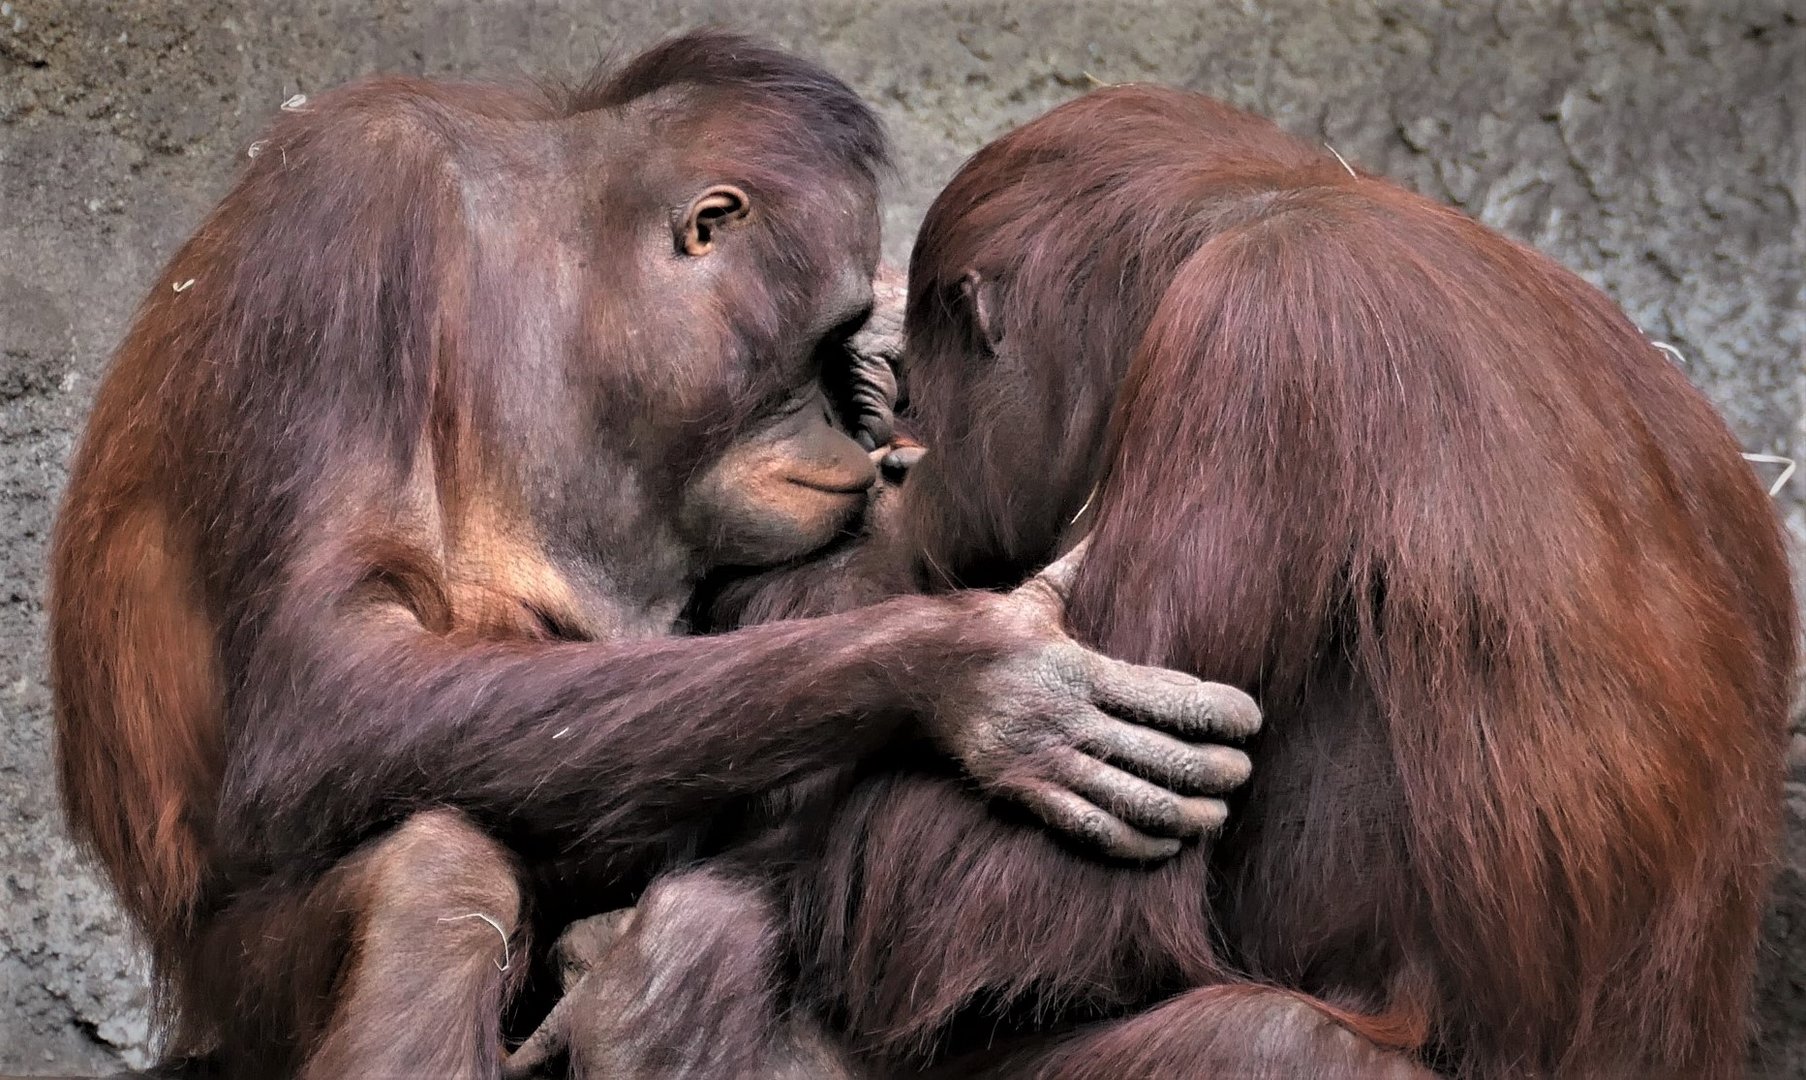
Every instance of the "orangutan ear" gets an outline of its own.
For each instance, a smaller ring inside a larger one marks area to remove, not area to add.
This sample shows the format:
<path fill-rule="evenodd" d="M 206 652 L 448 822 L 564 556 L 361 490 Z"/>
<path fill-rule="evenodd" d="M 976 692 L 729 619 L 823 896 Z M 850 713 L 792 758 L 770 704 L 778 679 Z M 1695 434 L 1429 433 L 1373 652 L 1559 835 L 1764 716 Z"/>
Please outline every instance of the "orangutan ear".
<path fill-rule="evenodd" d="M 990 351 L 994 353 L 998 352 L 1003 338 L 1003 327 L 997 315 L 996 286 L 994 282 L 986 278 L 976 269 L 968 269 L 961 279 L 961 290 L 971 319 Z"/>
<path fill-rule="evenodd" d="M 746 217 L 750 208 L 750 199 L 743 190 L 732 185 L 715 185 L 692 199 L 677 227 L 675 240 L 679 251 L 691 256 L 703 256 L 713 249 L 719 230 Z"/>

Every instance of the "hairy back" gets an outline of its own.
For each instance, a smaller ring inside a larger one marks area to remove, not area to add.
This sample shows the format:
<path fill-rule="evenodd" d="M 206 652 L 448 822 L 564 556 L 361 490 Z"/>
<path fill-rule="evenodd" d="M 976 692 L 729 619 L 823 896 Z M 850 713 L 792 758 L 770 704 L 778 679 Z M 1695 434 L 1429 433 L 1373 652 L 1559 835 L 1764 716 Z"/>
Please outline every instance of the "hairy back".
<path fill-rule="evenodd" d="M 1212 912 L 1235 966 L 1262 979 L 1422 1031 L 1432 1062 L 1458 1072 L 1623 1071 L 1632 1061 L 1720 1076 L 1738 1061 L 1759 908 L 1778 837 L 1782 752 L 1798 632 L 1778 520 L 1721 419 L 1608 298 L 1547 258 L 1235 109 L 1179 90 L 1130 85 L 1092 92 L 999 139 L 969 160 L 928 213 L 912 261 L 907 367 L 912 418 L 932 451 L 911 476 L 910 503 L 927 573 L 956 584 L 1004 583 L 1046 561 L 1083 517 L 1093 540 L 1066 613 L 1075 634 L 1115 656 L 1239 684 L 1266 710 L 1251 783 L 1215 850 L 1157 879 L 1226 885 Z"/>
<path fill-rule="evenodd" d="M 1397 954 L 1429 956 L 1430 981 L 1468 981 L 1437 1022 L 1443 1043 L 1584 1069 L 1623 1059 L 1603 1047 L 1633 1025 L 1659 1061 L 1719 1061 L 1738 1044 L 1755 915 L 1775 837 L 1780 755 L 1795 648 L 1792 595 L 1775 515 L 1723 424 L 1697 392 L 1603 295 L 1541 256 L 1383 181 L 1323 172 L 1229 199 L 1260 202 L 1257 216 L 1204 232 L 1163 293 L 1113 409 L 1091 557 L 1073 593 L 1072 626 L 1111 654 L 1228 680 L 1256 692 L 1269 716 L 1249 805 L 1220 853 L 1232 886 L 1229 921 L 1254 968 L 1310 985 L 1325 957 L 1353 951 L 1375 918 L 1395 926 Z M 1287 907 L 1351 850 L 1414 871 L 1422 891 L 1352 893 L 1336 915 Z M 1396 781 L 1351 792 L 1328 778 L 1359 755 L 1377 752 Z M 1664 983 L 1688 971 L 1720 1020 L 1703 1027 Z"/>
<path fill-rule="evenodd" d="M 440 338 L 436 242 L 451 227 L 444 160 L 431 117 L 462 110 L 461 91 L 402 80 L 374 80 L 337 93 L 278 123 L 231 193 L 168 264 L 140 308 L 101 388 L 76 460 L 52 552 L 51 665 L 58 707 L 58 749 L 66 811 L 77 836 L 93 847 L 159 960 L 160 982 L 168 977 L 182 940 L 206 905 L 213 821 L 226 750 L 226 715 L 237 680 L 228 678 L 267 614 L 269 597 L 298 573 L 296 534 L 325 508 L 308 504 L 327 476 L 385 475 L 413 458 L 413 439 L 427 439 Z M 312 259 L 292 260 L 296 232 L 316 237 Z"/>

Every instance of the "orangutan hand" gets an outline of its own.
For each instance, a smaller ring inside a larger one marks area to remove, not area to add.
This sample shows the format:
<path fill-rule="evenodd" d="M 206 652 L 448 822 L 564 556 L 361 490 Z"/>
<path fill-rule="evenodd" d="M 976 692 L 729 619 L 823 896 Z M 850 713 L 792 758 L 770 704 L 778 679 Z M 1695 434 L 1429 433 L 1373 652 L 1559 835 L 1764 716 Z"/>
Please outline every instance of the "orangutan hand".
<path fill-rule="evenodd" d="M 1246 781 L 1253 766 L 1245 753 L 1221 741 L 1247 739 L 1259 729 L 1260 712 L 1253 700 L 1240 690 L 1169 670 L 1125 663 L 1080 646 L 1061 628 L 1068 587 L 1089 544 L 1083 543 L 1014 592 L 995 596 L 984 616 L 1011 626 L 1022 647 L 941 696 L 929 735 L 989 791 L 1026 807 L 1055 830 L 1112 857 L 1151 862 L 1176 854 L 1182 841 L 1219 829 L 1228 814 L 1222 797 Z"/>

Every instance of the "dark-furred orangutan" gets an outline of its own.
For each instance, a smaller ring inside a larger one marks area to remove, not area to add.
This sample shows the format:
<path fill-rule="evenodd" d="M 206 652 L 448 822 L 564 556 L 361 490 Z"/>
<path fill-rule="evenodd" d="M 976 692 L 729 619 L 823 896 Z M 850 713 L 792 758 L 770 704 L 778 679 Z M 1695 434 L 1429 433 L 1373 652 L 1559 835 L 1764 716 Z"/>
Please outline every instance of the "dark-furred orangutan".
<path fill-rule="evenodd" d="M 706 823 L 722 809 L 887 746 L 921 742 L 1060 828 L 1117 854 L 1160 854 L 1204 828 L 1249 764 L 1236 750 L 1169 740 L 1154 757 L 1133 753 L 1147 721 L 1188 736 L 1253 720 L 1244 693 L 1105 659 L 1063 635 L 1053 589 L 901 600 L 856 614 L 761 627 L 718 639 L 678 636 L 693 589 L 712 570 L 783 562 L 830 541 L 860 512 L 872 460 L 835 422 L 826 385 L 871 405 L 884 391 L 849 385 L 844 343 L 870 307 L 884 138 L 874 117 L 843 84 L 814 65 L 730 35 L 699 34 L 670 42 L 570 93 L 382 78 L 328 94 L 281 118 L 224 201 L 176 255 L 141 309 L 100 393 L 70 484 L 53 556 L 52 650 L 64 798 L 73 829 L 95 850 L 149 942 L 178 1054 L 214 1051 L 227 1076 L 484 1076 L 500 1071 L 503 1000 L 530 964 L 523 920 L 550 905 L 619 905 L 672 857 L 706 850 Z M 1044 768 L 1036 749 L 1048 740 L 1130 751 L 1084 788 Z M 1088 806 L 1143 775 L 1163 784 L 1156 814 L 1118 820 Z"/>
<path fill-rule="evenodd" d="M 739 893 L 732 863 L 656 885 L 614 957 L 628 971 L 656 970 L 705 926 L 794 955 L 795 990 L 877 1067 L 942 1062 L 950 1073 L 1073 1078 L 1383 1076 L 1725 1077 L 1738 1073 L 1760 906 L 1777 844 L 1785 723 L 1796 644 L 1793 601 L 1776 517 L 1721 419 L 1606 296 L 1541 255 L 1219 102 L 1175 90 L 1130 86 L 1095 91 L 1000 139 L 969 160 L 927 214 L 910 269 L 904 376 L 909 416 L 929 450 L 902 488 L 898 517 L 908 569 L 926 589 L 1018 583 L 1082 531 L 1090 537 L 1066 609 L 1069 630 L 1111 656 L 1216 677 L 1251 691 L 1265 712 L 1252 778 L 1220 838 L 1151 868 L 1099 865 L 982 803 L 942 769 L 864 769 L 784 891 Z M 861 590 L 825 588 L 806 567 L 730 587 L 731 608 L 776 617 Z M 644 1046 L 673 1044 L 730 995 L 692 991 L 672 1012 L 655 1000 L 630 1011 Z M 842 554 L 828 563 L 851 573 L 886 563 Z"/>

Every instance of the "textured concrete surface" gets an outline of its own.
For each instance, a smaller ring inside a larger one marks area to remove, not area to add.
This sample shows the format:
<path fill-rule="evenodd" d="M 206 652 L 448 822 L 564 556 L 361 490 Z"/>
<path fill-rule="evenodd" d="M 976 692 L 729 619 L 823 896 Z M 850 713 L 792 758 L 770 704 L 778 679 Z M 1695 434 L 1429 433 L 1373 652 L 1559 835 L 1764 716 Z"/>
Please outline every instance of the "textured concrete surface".
<path fill-rule="evenodd" d="M 43 670 L 43 548 L 71 446 L 106 358 L 151 276 L 227 184 L 239 157 L 283 99 L 378 70 L 439 74 L 562 74 L 702 21 L 735 24 L 815 54 L 869 95 L 891 124 L 903 165 L 889 208 L 887 251 L 900 259 L 926 201 L 961 158 L 990 137 L 1099 81 L 1162 80 L 1226 95 L 1546 249 L 1609 290 L 1651 333 L 1676 343 L 1750 450 L 1805 451 L 1801 204 L 1806 201 L 1806 1 L 1613 3 L 1578 0 L 1110 3 L 1081 0 L 888 4 L 873 0 L 720 3 L 676 0 L 400 0 L 382 3 L 177 0 L 0 0 L 0 650 L 0 1072 L 95 1072 L 146 1060 L 143 978 L 118 914 L 63 837 L 54 803 Z M 1760 1073 L 1806 1075 L 1806 738 L 1790 811 L 1796 826 L 1774 911 L 1762 988 Z M 1783 496 L 1795 530 L 1806 530 L 1806 479 Z"/>

